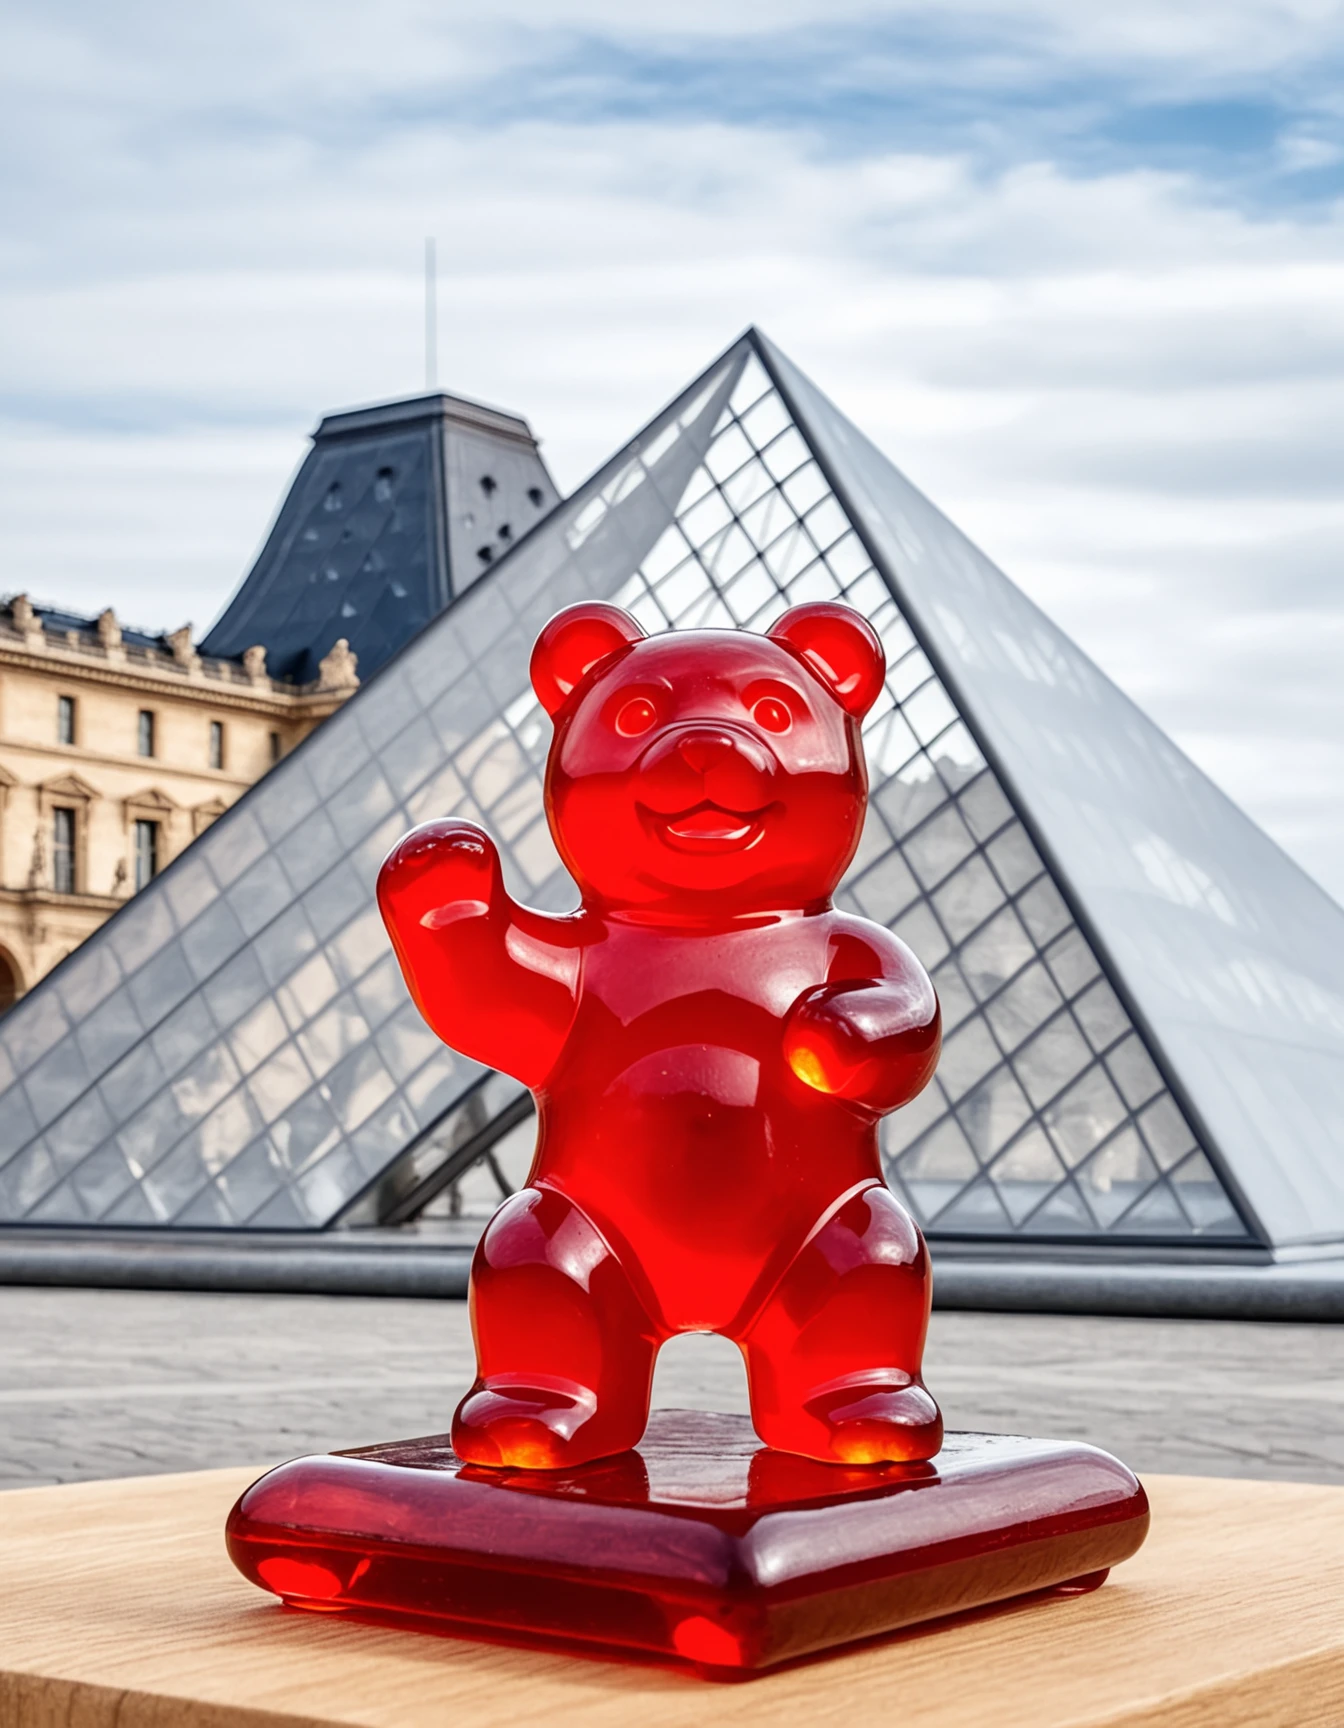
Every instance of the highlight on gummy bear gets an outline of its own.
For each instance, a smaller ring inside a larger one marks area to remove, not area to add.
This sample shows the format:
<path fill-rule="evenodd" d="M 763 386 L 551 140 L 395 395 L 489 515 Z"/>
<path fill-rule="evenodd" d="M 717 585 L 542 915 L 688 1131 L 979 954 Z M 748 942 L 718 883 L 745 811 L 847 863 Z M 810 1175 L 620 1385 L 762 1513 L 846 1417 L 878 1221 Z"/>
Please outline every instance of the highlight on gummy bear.
<path fill-rule="evenodd" d="M 475 1255 L 470 1289 L 478 1375 L 452 1420 L 453 1449 L 469 1464 L 555 1470 L 631 1449 L 645 1432 L 656 1351 L 679 1332 L 715 1332 L 737 1343 L 746 1362 L 753 1428 L 765 1445 L 834 1463 L 922 1462 L 939 1450 L 942 1418 L 921 1374 L 930 1299 L 929 1257 L 917 1225 L 882 1179 L 877 1125 L 927 1085 L 939 1057 L 940 1007 L 924 966 L 890 930 L 834 906 L 832 897 L 860 842 L 868 790 L 860 725 L 884 684 L 883 646 L 860 614 L 835 602 L 789 609 L 764 633 L 704 628 L 651 636 L 613 605 L 586 601 L 563 610 L 543 628 L 531 656 L 531 683 L 553 726 L 544 800 L 554 842 L 579 894 L 575 911 L 553 916 L 516 903 L 506 890 L 496 847 L 482 828 L 456 818 L 422 824 L 393 848 L 378 877 L 378 900 L 411 994 L 428 1024 L 452 1048 L 529 1086 L 537 1099 L 538 1141 L 530 1177 L 489 1222 Z"/>

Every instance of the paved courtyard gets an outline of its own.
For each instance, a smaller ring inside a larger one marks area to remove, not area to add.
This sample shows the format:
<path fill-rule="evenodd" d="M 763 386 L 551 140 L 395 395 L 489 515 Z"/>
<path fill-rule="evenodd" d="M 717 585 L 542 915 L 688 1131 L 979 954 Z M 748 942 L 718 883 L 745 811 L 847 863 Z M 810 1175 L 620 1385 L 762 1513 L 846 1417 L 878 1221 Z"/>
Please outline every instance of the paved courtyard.
<path fill-rule="evenodd" d="M 345 1447 L 444 1429 L 471 1372 L 467 1305 L 445 1301 L 0 1288 L 0 1487 L 230 1465 L 263 1465 L 306 1450 Z M 952 1426 L 1081 1437 L 1115 1451 L 1138 1469 L 1344 1483 L 1344 1327 L 948 1313 L 934 1315 L 927 1374 Z M 744 1376 L 736 1352 L 721 1340 L 683 1338 L 664 1351 L 657 1377 L 656 1403 L 733 1410 L 746 1408 Z"/>

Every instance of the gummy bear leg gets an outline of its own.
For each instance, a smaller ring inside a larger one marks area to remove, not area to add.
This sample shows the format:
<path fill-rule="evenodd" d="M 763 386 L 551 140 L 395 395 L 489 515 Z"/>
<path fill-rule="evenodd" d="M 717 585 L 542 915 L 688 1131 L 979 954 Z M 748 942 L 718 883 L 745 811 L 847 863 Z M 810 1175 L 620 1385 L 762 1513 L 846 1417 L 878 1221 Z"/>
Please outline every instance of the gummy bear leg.
<path fill-rule="evenodd" d="M 849 1196 L 808 1239 L 741 1340 L 747 1364 L 754 1427 L 766 1445 L 824 1461 L 852 1464 L 929 1459 L 942 1445 L 942 1421 L 937 1406 L 920 1379 L 922 1351 L 930 1311 L 931 1284 L 927 1250 L 914 1223 L 889 1190 L 878 1183 Z"/>
<path fill-rule="evenodd" d="M 625 1451 L 639 1441 L 647 1421 L 657 1334 L 612 1249 L 578 1206 L 552 1189 L 526 1188 L 508 1200 L 491 1221 L 478 1247 L 471 1276 L 471 1309 L 479 1378 L 455 1414 L 451 1436 L 457 1456 L 472 1464 L 557 1469 Z"/>

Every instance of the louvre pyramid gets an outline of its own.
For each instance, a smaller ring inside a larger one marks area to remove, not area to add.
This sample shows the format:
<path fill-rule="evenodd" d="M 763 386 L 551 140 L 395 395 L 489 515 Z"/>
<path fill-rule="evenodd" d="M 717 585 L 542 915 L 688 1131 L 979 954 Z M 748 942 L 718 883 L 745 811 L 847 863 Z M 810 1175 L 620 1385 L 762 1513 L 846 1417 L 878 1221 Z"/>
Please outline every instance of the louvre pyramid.
<path fill-rule="evenodd" d="M 652 630 L 714 624 L 762 629 L 791 602 L 840 596 L 870 617 L 887 646 L 888 689 L 866 724 L 872 808 L 842 901 L 897 930 L 930 966 L 945 1008 L 946 1050 L 934 1085 L 884 1126 L 887 1175 L 934 1240 L 1279 1249 L 1344 1236 L 1344 916 L 763 338 L 751 332 L 397 656 L 373 681 L 0 1023 L 0 1221 L 290 1229 L 391 1218 L 483 1156 L 526 1106 L 516 1087 L 439 1047 L 409 1004 L 372 903 L 377 862 L 407 825 L 437 814 L 471 815 L 496 835 L 514 893 L 556 911 L 574 900 L 545 828 L 540 789 L 549 729 L 525 679 L 531 638 L 554 609 L 582 596 L 615 599 Z"/>
<path fill-rule="evenodd" d="M 256 561 L 201 644 L 206 655 L 235 658 L 255 643 L 266 647 L 270 674 L 304 684 L 318 678 L 318 662 L 339 636 L 350 641 L 365 680 L 511 547 L 556 501 L 557 494 L 525 420 L 442 392 L 421 397 L 325 416 Z"/>

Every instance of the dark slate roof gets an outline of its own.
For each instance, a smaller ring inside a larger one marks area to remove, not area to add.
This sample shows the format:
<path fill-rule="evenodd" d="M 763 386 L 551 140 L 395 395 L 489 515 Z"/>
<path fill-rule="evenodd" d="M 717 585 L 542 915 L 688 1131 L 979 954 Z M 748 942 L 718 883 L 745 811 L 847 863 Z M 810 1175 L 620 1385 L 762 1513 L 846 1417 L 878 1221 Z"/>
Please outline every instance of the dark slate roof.
<path fill-rule="evenodd" d="M 98 641 L 97 618 L 33 601 L 33 610 L 45 631 L 67 639 L 72 632 L 80 638 L 81 642 L 92 644 Z M 131 648 L 152 649 L 167 653 L 169 649 L 166 632 L 152 633 L 119 623 L 123 645 Z"/>
<path fill-rule="evenodd" d="M 230 659 L 256 643 L 266 647 L 269 674 L 305 685 L 318 677 L 318 662 L 342 636 L 356 653 L 361 680 L 366 680 L 558 501 L 558 496 L 525 419 L 441 392 L 324 417 L 256 562 L 200 646 L 203 654 Z"/>

